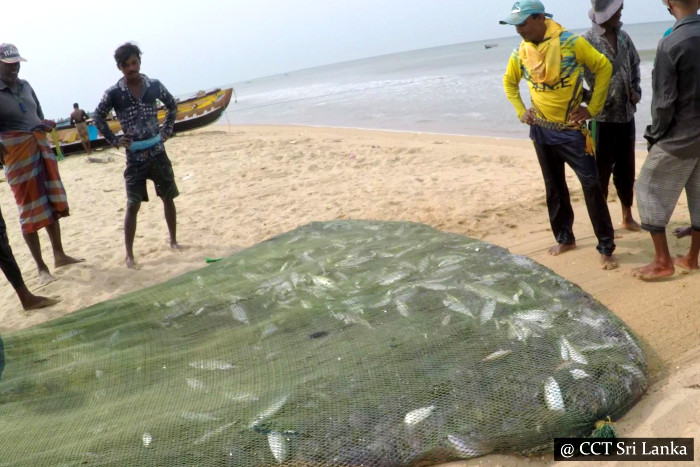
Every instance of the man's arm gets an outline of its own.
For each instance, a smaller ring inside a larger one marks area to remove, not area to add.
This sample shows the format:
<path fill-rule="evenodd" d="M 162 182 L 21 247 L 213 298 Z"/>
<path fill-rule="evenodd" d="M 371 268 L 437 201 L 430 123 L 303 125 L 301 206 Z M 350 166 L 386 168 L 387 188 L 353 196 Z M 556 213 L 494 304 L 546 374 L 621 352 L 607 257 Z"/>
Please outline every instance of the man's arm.
<path fill-rule="evenodd" d="M 516 51 L 511 56 L 503 80 L 503 84 L 506 96 L 515 109 L 518 119 L 522 120 L 523 117 L 527 110 L 525 105 L 522 100 L 519 86 L 522 79 L 522 73 Z"/>
<path fill-rule="evenodd" d="M 116 137 L 106 122 L 106 117 L 113 107 L 113 106 L 109 92 L 105 92 L 102 99 L 98 105 L 94 112 L 94 123 L 98 130 L 105 138 L 108 143 L 114 147 L 119 147 L 119 138 Z"/>
<path fill-rule="evenodd" d="M 661 48 L 658 48 L 656 56 L 656 61 L 652 73 L 652 101 L 651 105 L 652 123 L 645 133 L 645 137 L 651 144 L 655 144 L 667 131 L 671 123 L 674 116 L 675 102 L 678 96 L 678 91 L 676 86 L 677 80 L 677 76 L 675 67 L 668 53 Z"/>
<path fill-rule="evenodd" d="M 37 108 L 37 114 L 40 120 L 44 120 L 44 114 L 38 99 L 32 87 L 31 90 L 31 94 L 36 104 Z"/>
<path fill-rule="evenodd" d="M 595 85 L 587 109 L 592 118 L 601 111 L 605 103 L 612 74 L 612 65 L 605 55 L 599 52 L 587 41 L 580 36 L 573 47 L 578 61 L 592 72 L 594 76 Z"/>
<path fill-rule="evenodd" d="M 177 104 L 174 98 L 163 84 L 160 82 L 160 87 L 159 100 L 163 103 L 166 108 L 166 114 L 162 129 L 162 135 L 166 139 L 172 135 L 173 131 L 173 126 L 175 122 L 177 113 Z"/>
<path fill-rule="evenodd" d="M 629 57 L 631 68 L 631 90 L 637 94 L 637 101 L 632 103 L 636 104 L 641 99 L 642 93 L 641 85 L 641 81 L 640 66 L 641 60 L 637 50 L 634 44 L 628 35 L 629 51 Z"/>

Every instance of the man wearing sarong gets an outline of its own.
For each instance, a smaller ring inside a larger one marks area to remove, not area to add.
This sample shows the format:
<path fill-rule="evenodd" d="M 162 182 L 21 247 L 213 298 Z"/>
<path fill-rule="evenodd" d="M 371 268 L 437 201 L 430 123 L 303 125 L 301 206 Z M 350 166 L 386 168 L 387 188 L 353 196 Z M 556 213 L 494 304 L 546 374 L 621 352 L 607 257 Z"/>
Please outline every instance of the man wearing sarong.
<path fill-rule="evenodd" d="M 597 247 L 603 269 L 612 269 L 618 266 L 613 254 L 615 249 L 614 231 L 607 205 L 600 186 L 593 152 L 592 141 L 585 125 L 586 121 L 602 109 L 606 96 L 612 71 L 611 63 L 584 39 L 569 32 L 551 19 L 552 15 L 546 12 L 542 3 L 537 0 L 524 0 L 515 3 L 509 16 L 499 23 L 513 25 L 524 40 L 511 55 L 504 78 L 505 95 L 512 103 L 520 120 L 530 126 L 530 133 L 544 179 L 550 223 L 557 245 L 548 250 L 551 255 L 558 255 L 576 247 L 573 231 L 574 214 L 565 177 L 565 163 L 572 168 L 581 183 L 588 212 L 598 243 Z M 583 97 L 583 64 L 595 74 L 596 84 L 588 107 L 581 105 Z M 523 78 L 529 84 L 532 107 L 528 110 L 521 99 L 519 84 Z"/>
<path fill-rule="evenodd" d="M 700 22 L 697 0 L 662 0 L 676 20 L 671 33 L 659 41 L 652 77 L 652 124 L 648 126 L 644 135 L 651 147 L 638 177 L 636 195 L 643 229 L 650 232 L 655 251 L 653 262 L 635 270 L 633 275 L 643 280 L 655 280 L 673 275 L 676 267 L 687 270 L 698 269 L 698 255 L 700 251 Z M 666 235 L 666 227 L 684 188 L 686 192 L 692 229 L 690 249 L 686 255 L 674 260 L 671 256 Z"/>
<path fill-rule="evenodd" d="M 136 268 L 133 250 L 133 246 L 137 222 L 137 216 L 141 203 L 149 200 L 146 183 L 147 179 L 154 181 L 156 193 L 162 200 L 164 207 L 164 215 L 169 232 L 171 249 L 180 249 L 176 239 L 176 211 L 174 200 L 179 194 L 175 181 L 172 165 L 166 153 L 163 142 L 171 136 L 177 112 L 177 105 L 174 98 L 161 82 L 140 73 L 141 53 L 139 47 L 131 43 L 125 43 L 116 50 L 114 56 L 118 68 L 124 75 L 116 84 L 108 89 L 94 112 L 94 122 L 98 129 L 112 146 L 126 148 L 126 169 L 124 173 L 126 185 L 127 205 L 124 223 L 126 255 L 125 262 L 128 268 Z M 113 108 L 115 111 L 123 132 L 121 137 L 116 136 L 109 127 L 105 118 Z M 168 111 L 161 129 L 157 116 L 157 101 L 162 102 Z"/>
<path fill-rule="evenodd" d="M 21 62 L 26 60 L 20 56 L 16 47 L 11 44 L 0 44 L 0 155 L 7 180 L 13 192 L 19 211 L 22 234 L 37 265 L 41 283 L 47 283 L 54 280 L 42 257 L 38 231 L 45 227 L 52 245 L 55 268 L 83 261 L 66 255 L 62 245 L 59 218 L 70 215 L 64 188 L 59 174 L 57 162 L 46 135 L 55 127 L 55 122 L 45 119 L 39 102 L 29 82 L 18 78 Z"/>
<path fill-rule="evenodd" d="M 70 124 L 75 126 L 75 127 L 84 149 L 88 155 L 91 153 L 91 147 L 87 124 L 88 117 L 86 112 L 80 108 L 78 103 L 73 103 L 73 110 L 70 116 Z"/>
<path fill-rule="evenodd" d="M 589 17 L 592 22 L 591 28 L 581 35 L 595 48 L 606 56 L 613 66 L 613 72 L 606 101 L 602 111 L 596 116 L 591 125 L 594 129 L 596 159 L 599 178 L 604 197 L 607 199 L 611 174 L 620 203 L 622 212 L 622 227 L 628 230 L 637 231 L 642 230 L 632 214 L 633 190 L 636 172 L 635 163 L 636 130 L 634 115 L 642 94 L 640 83 L 640 57 L 630 36 L 622 28 L 621 17 L 623 6 L 623 0 L 591 0 L 592 7 L 589 11 Z M 595 77 L 586 67 L 585 72 L 586 81 L 591 89 L 595 89 Z"/>

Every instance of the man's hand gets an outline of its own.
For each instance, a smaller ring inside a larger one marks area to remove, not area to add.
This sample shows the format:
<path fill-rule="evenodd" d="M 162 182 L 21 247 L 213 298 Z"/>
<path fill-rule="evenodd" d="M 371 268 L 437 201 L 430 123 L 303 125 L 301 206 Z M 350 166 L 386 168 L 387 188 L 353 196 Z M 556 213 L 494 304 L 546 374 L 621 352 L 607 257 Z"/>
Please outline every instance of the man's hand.
<path fill-rule="evenodd" d="M 50 132 L 55 128 L 56 124 L 54 121 L 50 120 L 41 120 L 41 122 L 31 130 L 33 131 L 37 131 Z"/>
<path fill-rule="evenodd" d="M 587 120 L 592 118 L 592 117 L 587 107 L 581 106 L 570 114 L 569 121 L 572 125 L 579 126 L 583 125 Z"/>
<path fill-rule="evenodd" d="M 161 138 L 161 142 L 163 143 L 169 138 L 164 131 L 161 131 L 160 134 Z"/>
<path fill-rule="evenodd" d="M 535 112 L 533 108 L 530 108 L 525 112 L 521 118 L 521 122 L 529 125 L 533 125 L 535 122 Z"/>
<path fill-rule="evenodd" d="M 123 147 L 129 149 L 131 144 L 133 140 L 133 137 L 129 134 L 125 134 L 119 138 L 118 143 L 118 147 Z"/>
<path fill-rule="evenodd" d="M 630 102 L 634 105 L 636 105 L 641 99 L 641 98 L 640 94 L 633 90 L 631 90 L 630 97 Z"/>

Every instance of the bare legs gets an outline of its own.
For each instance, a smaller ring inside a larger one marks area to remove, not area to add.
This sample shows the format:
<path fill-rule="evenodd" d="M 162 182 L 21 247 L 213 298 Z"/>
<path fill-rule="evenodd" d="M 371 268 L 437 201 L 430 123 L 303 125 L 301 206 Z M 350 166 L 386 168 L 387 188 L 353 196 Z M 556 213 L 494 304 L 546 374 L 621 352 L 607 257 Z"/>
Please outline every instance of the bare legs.
<path fill-rule="evenodd" d="M 166 222 L 168 228 L 171 248 L 178 250 L 181 248 L 176 239 L 176 210 L 175 205 L 173 200 L 163 200 L 164 208 L 164 215 Z"/>
<path fill-rule="evenodd" d="M 627 230 L 634 231 L 641 231 L 641 227 L 639 223 L 634 219 L 632 212 L 631 206 L 626 206 L 623 204 L 621 204 L 622 212 L 622 221 L 621 226 Z"/>
<path fill-rule="evenodd" d="M 127 205 L 124 225 L 125 237 L 126 257 L 125 261 L 127 268 L 134 269 L 136 268 L 133 251 L 133 246 L 137 222 L 137 215 L 140 208 L 140 203 L 129 203 Z"/>
<path fill-rule="evenodd" d="M 140 203 L 129 203 L 127 206 L 124 224 L 126 256 L 125 261 L 126 266 L 131 269 L 136 269 L 136 264 L 134 259 L 133 246 L 137 223 L 137 217 L 140 207 Z M 174 200 L 163 200 L 164 215 L 168 229 L 171 249 L 180 250 L 181 248 L 176 239 L 176 220 L 177 218 Z"/>
<path fill-rule="evenodd" d="M 82 141 L 82 145 L 87 154 L 87 155 L 91 154 L 91 144 L 89 140 L 87 141 Z"/>
<path fill-rule="evenodd" d="M 62 244 L 59 221 L 57 220 L 45 227 L 52 246 L 54 261 L 54 265 L 56 268 L 75 263 L 83 262 L 85 259 L 74 258 L 69 256 L 64 252 Z M 23 233 L 23 236 L 36 263 L 41 283 L 45 284 L 55 280 L 50 273 L 48 267 L 43 259 L 40 243 L 37 231 L 30 233 Z"/>
<path fill-rule="evenodd" d="M 675 259 L 674 264 L 678 267 L 685 270 L 695 270 L 699 269 L 698 261 L 698 257 L 700 253 L 700 231 L 691 231 L 691 244 L 688 253 L 684 256 Z"/>

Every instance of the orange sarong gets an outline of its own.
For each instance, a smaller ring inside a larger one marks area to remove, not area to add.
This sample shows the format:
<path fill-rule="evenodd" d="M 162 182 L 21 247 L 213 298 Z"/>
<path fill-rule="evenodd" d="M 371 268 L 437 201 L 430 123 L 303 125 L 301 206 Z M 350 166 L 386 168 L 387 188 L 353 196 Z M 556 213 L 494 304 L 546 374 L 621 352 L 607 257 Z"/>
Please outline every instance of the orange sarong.
<path fill-rule="evenodd" d="M 8 131 L 0 134 L 0 141 L 4 146 L 7 152 L 4 158 L 4 168 L 6 180 L 11 187 L 18 207 L 21 227 L 23 233 L 32 233 L 53 223 L 58 219 L 70 215 L 65 190 L 61 181 L 56 158 L 49 144 L 46 134 L 42 132 Z"/>

